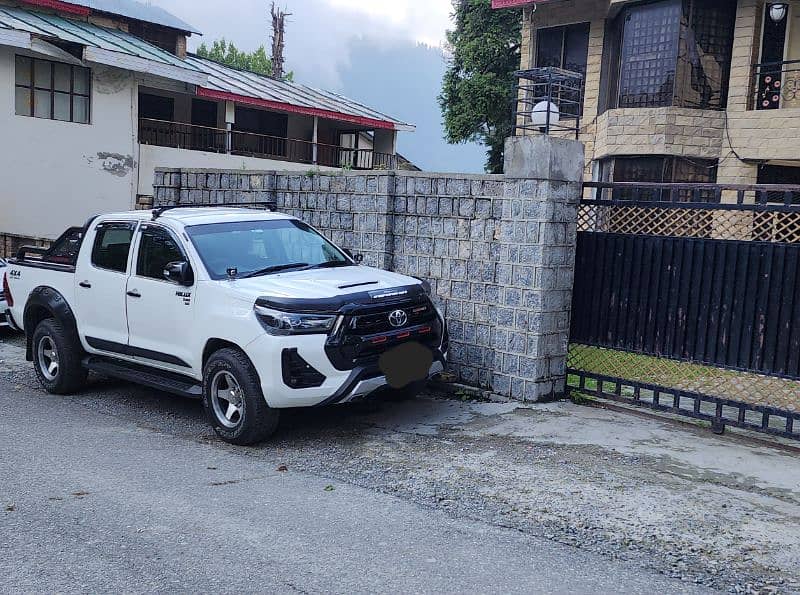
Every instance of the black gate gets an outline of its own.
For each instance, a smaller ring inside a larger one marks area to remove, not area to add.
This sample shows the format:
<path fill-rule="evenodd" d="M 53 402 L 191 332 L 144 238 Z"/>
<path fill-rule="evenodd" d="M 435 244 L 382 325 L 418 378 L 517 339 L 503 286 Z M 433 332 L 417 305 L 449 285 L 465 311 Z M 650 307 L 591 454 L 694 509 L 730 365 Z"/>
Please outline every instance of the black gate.
<path fill-rule="evenodd" d="M 579 211 L 575 285 L 568 366 L 568 385 L 571 391 L 707 420 L 717 432 L 729 425 L 800 439 L 800 203 L 800 187 L 626 184 L 589 183 Z"/>

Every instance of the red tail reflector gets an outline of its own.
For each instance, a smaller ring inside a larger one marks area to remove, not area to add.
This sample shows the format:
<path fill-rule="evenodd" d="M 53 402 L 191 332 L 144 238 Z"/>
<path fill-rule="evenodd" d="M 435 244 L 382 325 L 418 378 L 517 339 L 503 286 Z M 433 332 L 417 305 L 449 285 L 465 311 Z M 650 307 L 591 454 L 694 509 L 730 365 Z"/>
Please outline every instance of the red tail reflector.
<path fill-rule="evenodd" d="M 14 301 L 10 289 L 8 282 L 8 275 L 6 271 L 3 276 L 3 289 L 6 300 L 9 308 L 14 306 Z"/>

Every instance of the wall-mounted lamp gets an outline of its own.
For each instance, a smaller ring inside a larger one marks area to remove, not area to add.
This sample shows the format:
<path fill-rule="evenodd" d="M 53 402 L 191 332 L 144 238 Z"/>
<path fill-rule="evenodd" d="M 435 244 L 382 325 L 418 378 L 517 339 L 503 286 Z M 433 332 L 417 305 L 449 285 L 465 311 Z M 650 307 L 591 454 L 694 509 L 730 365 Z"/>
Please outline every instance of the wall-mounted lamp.
<path fill-rule="evenodd" d="M 780 23 L 786 17 L 788 10 L 788 5 L 785 3 L 776 3 L 770 5 L 769 12 L 770 18 L 776 23 Z"/>

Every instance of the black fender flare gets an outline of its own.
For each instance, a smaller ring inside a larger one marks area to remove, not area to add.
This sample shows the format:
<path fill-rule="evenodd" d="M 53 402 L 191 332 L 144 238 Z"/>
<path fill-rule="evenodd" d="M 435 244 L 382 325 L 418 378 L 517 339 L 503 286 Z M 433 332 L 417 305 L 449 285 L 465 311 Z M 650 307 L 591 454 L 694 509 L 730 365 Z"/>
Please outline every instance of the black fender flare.
<path fill-rule="evenodd" d="M 33 333 L 37 324 L 44 318 L 52 317 L 58 320 L 78 340 L 77 322 L 71 307 L 61 293 L 51 287 L 45 286 L 40 286 L 32 290 L 28 298 L 23 315 L 23 324 L 26 334 L 26 359 L 32 362 L 32 343 Z M 49 316 L 43 316 L 43 312 L 49 314 Z"/>

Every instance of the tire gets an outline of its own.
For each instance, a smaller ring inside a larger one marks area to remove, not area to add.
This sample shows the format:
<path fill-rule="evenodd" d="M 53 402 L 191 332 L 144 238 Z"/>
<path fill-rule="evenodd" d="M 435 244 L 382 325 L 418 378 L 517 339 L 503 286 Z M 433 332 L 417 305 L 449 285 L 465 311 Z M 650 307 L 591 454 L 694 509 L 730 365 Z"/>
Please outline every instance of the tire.
<path fill-rule="evenodd" d="M 54 318 L 49 318 L 40 322 L 35 329 L 32 338 L 34 370 L 39 381 L 48 393 L 62 395 L 72 394 L 85 386 L 88 373 L 81 363 L 84 353 L 79 340 L 77 336 L 67 330 L 61 322 Z"/>
<path fill-rule="evenodd" d="M 385 388 L 388 400 L 400 402 L 414 400 L 427 386 L 427 380 L 423 380 L 414 382 L 401 389 Z"/>
<path fill-rule="evenodd" d="M 211 355 L 204 369 L 203 380 L 203 404 L 207 418 L 219 437 L 226 442 L 238 445 L 251 445 L 264 441 L 274 433 L 278 425 L 280 414 L 278 410 L 269 407 L 264 398 L 258 375 L 248 357 L 238 349 L 224 348 Z M 229 401 L 221 395 L 230 396 L 234 399 Z"/>

